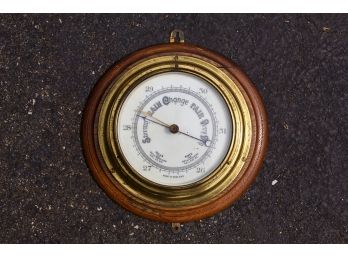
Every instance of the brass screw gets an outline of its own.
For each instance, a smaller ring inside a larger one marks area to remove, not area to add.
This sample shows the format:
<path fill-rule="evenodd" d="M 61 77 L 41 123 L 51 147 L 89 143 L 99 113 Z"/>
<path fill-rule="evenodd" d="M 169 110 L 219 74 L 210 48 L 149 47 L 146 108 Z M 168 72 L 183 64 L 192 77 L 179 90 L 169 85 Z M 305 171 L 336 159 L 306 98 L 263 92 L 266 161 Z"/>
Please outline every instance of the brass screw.
<path fill-rule="evenodd" d="M 181 230 L 181 224 L 179 223 L 172 223 L 172 231 L 175 233 L 179 233 Z"/>

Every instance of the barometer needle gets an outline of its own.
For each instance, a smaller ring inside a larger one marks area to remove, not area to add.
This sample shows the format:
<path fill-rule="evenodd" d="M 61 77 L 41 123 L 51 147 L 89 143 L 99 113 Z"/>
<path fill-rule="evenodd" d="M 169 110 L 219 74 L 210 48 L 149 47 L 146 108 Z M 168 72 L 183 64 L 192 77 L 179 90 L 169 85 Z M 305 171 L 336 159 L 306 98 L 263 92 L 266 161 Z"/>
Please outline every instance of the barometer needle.
<path fill-rule="evenodd" d="M 142 113 L 145 117 L 146 118 L 151 121 L 153 119 L 157 121 L 158 123 L 156 124 L 160 123 L 164 126 L 169 128 L 171 126 L 167 124 L 160 120 L 159 120 L 151 115 L 147 114 L 149 113 L 143 112 Z M 148 117 L 151 117 L 151 119 L 148 119 Z"/>
<path fill-rule="evenodd" d="M 149 119 L 149 115 L 147 113 L 143 112 L 141 113 L 145 115 L 143 116 L 142 116 L 138 114 L 136 115 L 144 119 L 146 119 L 152 122 L 165 127 L 168 128 L 171 126 L 163 122 L 152 116 L 151 117 L 150 115 L 151 119 Z M 203 140 L 199 138 L 198 138 L 186 133 L 179 130 L 178 133 L 180 133 L 187 136 L 200 141 L 207 147 L 211 147 L 206 144 L 208 142 L 206 141 L 211 141 L 209 140 Z"/>
<path fill-rule="evenodd" d="M 165 127 L 168 128 L 169 128 L 169 125 L 167 125 L 164 123 L 155 121 L 155 120 L 150 119 L 146 116 L 142 116 L 137 114 L 137 116 L 142 117 L 140 118 L 146 119 L 152 122 Z"/>

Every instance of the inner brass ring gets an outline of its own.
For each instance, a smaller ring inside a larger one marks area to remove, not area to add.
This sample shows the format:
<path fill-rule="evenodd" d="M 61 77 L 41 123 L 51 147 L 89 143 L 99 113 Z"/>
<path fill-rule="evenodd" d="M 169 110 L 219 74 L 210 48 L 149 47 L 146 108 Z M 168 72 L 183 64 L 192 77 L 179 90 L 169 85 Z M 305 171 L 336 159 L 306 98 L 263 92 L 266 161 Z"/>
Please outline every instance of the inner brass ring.
<path fill-rule="evenodd" d="M 106 92 L 100 104 L 97 133 L 96 139 L 100 149 L 102 160 L 106 168 L 112 175 L 114 183 L 121 187 L 133 196 L 133 201 L 141 204 L 145 202 L 150 206 L 163 209 L 180 208 L 190 208 L 213 201 L 230 185 L 236 181 L 248 156 L 251 143 L 252 131 L 251 116 L 246 102 L 235 81 L 221 69 L 207 60 L 182 54 L 172 54 L 168 55 L 146 58 L 134 64 L 117 78 Z M 157 184 L 142 177 L 131 166 L 127 161 L 121 150 L 116 131 L 120 107 L 127 96 L 140 82 L 154 75 L 172 71 L 193 74 L 205 80 L 217 89 L 223 97 L 230 111 L 233 124 L 233 135 L 228 153 L 220 165 L 210 175 L 199 181 L 189 185 L 172 187 Z"/>

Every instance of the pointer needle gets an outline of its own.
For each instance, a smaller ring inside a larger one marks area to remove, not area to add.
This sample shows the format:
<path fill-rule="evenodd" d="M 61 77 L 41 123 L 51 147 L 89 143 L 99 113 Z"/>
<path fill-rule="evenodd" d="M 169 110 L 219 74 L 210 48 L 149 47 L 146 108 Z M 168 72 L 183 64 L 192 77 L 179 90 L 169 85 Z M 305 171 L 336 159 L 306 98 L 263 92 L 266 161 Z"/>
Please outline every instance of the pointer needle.
<path fill-rule="evenodd" d="M 156 124 L 161 125 L 167 128 L 169 128 L 170 132 L 175 133 L 180 133 L 187 136 L 202 142 L 206 147 L 211 147 L 206 143 L 211 141 L 209 140 L 203 140 L 199 138 L 193 136 L 184 132 L 180 131 L 178 126 L 176 124 L 170 125 L 169 125 L 158 119 L 154 117 L 147 112 L 140 112 L 145 116 L 138 115 L 137 113 L 137 116 L 141 117 L 144 119 L 146 119 Z"/>

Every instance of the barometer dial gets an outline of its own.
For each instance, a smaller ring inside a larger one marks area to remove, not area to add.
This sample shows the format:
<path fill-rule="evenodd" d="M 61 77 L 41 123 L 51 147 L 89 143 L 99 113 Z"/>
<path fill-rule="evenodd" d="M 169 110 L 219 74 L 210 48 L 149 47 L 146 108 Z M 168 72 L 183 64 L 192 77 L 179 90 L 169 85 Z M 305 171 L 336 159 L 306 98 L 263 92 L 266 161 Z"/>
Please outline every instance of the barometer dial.
<path fill-rule="evenodd" d="M 167 72 L 150 77 L 136 86 L 126 98 L 122 105 L 119 115 L 118 123 L 115 129 L 118 136 L 120 147 L 125 158 L 138 174 L 152 182 L 167 186 L 181 186 L 196 182 L 213 172 L 224 159 L 230 147 L 232 139 L 232 120 L 231 113 L 223 97 L 212 85 L 197 76 L 182 72 Z"/>

